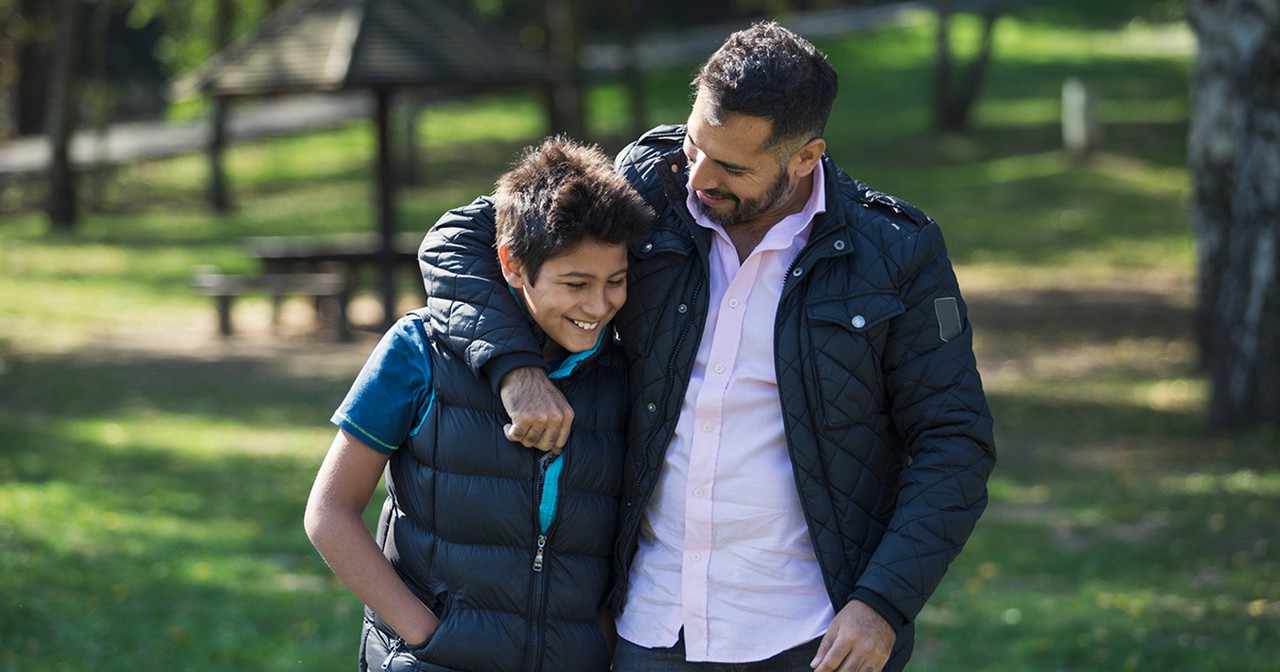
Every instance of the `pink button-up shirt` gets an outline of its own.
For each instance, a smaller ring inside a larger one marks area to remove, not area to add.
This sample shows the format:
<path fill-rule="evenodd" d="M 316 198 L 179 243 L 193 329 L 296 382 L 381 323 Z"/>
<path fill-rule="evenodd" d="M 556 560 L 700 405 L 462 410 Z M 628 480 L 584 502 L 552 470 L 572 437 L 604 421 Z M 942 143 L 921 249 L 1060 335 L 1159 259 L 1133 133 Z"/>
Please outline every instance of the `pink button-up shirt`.
<path fill-rule="evenodd" d="M 824 211 L 825 195 L 822 164 L 814 172 L 813 191 L 804 209 L 779 221 L 742 264 L 724 229 L 701 216 L 695 194 L 689 192 L 688 205 L 699 225 L 712 231 L 709 313 L 677 427 L 648 508 L 632 568 L 626 609 L 617 623 L 620 636 L 644 647 L 672 647 L 683 626 L 687 661 L 746 662 L 762 660 L 823 635 L 834 615 L 807 529 L 786 444 L 773 351 L 775 317 L 786 273 L 808 239 L 814 215 Z"/>

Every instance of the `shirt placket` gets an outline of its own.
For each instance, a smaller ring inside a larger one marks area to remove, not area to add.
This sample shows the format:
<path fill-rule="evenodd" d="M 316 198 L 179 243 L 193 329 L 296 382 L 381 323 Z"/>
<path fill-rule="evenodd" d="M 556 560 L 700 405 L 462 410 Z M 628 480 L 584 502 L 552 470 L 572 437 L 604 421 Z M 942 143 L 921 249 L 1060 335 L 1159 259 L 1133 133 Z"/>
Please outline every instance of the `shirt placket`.
<path fill-rule="evenodd" d="M 724 290 L 711 298 L 718 304 L 714 330 L 702 385 L 697 396 L 686 489 L 684 556 L 682 571 L 686 646 L 693 650 L 706 651 L 710 637 L 708 611 L 715 538 L 715 527 L 713 493 L 716 471 L 722 448 L 721 442 L 726 393 L 736 361 L 745 323 L 745 301 L 759 267 L 759 257 L 753 256 L 738 270 L 736 259 L 723 261 L 731 278 Z"/>

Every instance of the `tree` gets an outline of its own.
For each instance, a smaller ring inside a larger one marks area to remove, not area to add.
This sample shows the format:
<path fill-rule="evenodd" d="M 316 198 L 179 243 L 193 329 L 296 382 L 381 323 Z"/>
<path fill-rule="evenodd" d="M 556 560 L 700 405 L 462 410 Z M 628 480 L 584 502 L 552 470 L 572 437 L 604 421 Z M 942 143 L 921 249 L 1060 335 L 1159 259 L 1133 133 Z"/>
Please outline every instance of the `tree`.
<path fill-rule="evenodd" d="M 227 130 L 230 101 L 223 97 L 214 97 L 211 102 L 209 142 L 207 156 L 209 164 L 209 182 L 207 188 L 207 196 L 210 208 L 216 212 L 223 213 L 233 209 L 223 160 L 227 141 Z M 234 7 L 231 0 L 217 0 L 216 5 L 214 27 L 214 44 L 218 50 L 225 49 L 231 43 L 234 18 Z"/>
<path fill-rule="evenodd" d="M 565 69 L 565 76 L 550 86 L 548 93 L 552 131 L 582 138 L 585 131 L 585 110 L 583 96 L 583 74 L 579 58 L 581 30 L 575 17 L 573 0 L 543 0 L 547 41 L 547 51 L 555 62 Z"/>
<path fill-rule="evenodd" d="M 981 41 L 977 52 L 966 68 L 957 68 L 953 60 L 950 27 L 955 8 L 954 0 L 935 0 L 935 8 L 937 16 L 935 62 L 935 73 L 933 91 L 934 128 L 938 131 L 959 133 L 968 131 L 971 123 L 971 112 L 982 86 L 992 56 L 995 26 L 1003 11 L 1004 0 L 990 0 L 982 13 L 983 25 Z"/>
<path fill-rule="evenodd" d="M 1280 389 L 1269 376 L 1280 369 L 1280 188 L 1280 84 L 1280 4 L 1272 0 L 1192 0 L 1188 8 L 1200 46 L 1193 76 L 1191 126 L 1188 143 L 1189 159 L 1195 182 L 1194 223 L 1198 246 L 1199 291 L 1198 326 L 1202 357 L 1210 385 L 1209 424 L 1216 429 L 1280 424 Z"/>
<path fill-rule="evenodd" d="M 76 118 L 79 51 L 83 39 L 82 0 L 58 0 L 56 13 L 57 19 L 46 128 L 51 143 L 51 158 L 48 171 L 49 187 L 46 212 L 54 228 L 73 230 L 78 213 L 75 175 L 70 156 L 70 144 Z"/>

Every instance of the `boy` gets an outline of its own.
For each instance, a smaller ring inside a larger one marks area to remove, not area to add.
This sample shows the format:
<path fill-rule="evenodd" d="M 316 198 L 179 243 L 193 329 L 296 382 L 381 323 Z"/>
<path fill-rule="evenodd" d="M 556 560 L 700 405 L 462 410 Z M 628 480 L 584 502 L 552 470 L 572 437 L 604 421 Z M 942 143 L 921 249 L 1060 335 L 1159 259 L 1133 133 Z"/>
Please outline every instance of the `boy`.
<path fill-rule="evenodd" d="M 602 609 L 617 518 L 628 394 L 625 362 L 608 324 L 626 298 L 627 246 L 644 239 L 654 215 L 599 151 L 556 137 L 529 151 L 498 182 L 494 197 L 482 197 L 457 213 L 494 220 L 501 271 L 543 341 L 546 365 L 576 414 L 575 432 L 561 454 L 540 452 L 506 440 L 503 403 L 489 385 L 478 382 L 461 359 L 440 341 L 465 335 L 439 333 L 416 312 L 401 319 L 382 340 L 332 420 L 339 429 L 312 488 L 305 515 L 306 533 L 334 572 L 366 605 L 359 670 L 506 670 L 603 672 L 609 665 L 613 623 Z M 385 467 L 388 496 L 374 538 L 361 517 Z"/>

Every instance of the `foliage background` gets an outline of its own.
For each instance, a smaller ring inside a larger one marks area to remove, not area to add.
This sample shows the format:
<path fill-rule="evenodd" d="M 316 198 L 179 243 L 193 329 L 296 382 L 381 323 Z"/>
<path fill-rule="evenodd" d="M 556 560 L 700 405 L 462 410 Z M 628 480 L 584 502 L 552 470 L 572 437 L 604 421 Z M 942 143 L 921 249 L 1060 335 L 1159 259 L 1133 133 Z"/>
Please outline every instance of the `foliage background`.
<path fill-rule="evenodd" d="M 933 42 L 928 17 L 915 25 L 820 42 L 843 76 L 829 141 L 838 163 L 858 177 L 920 205 L 943 224 L 978 335 L 978 356 L 996 419 L 1000 454 L 988 514 L 921 618 L 915 670 L 1273 670 L 1280 655 L 1280 573 L 1274 524 L 1280 512 L 1280 463 L 1276 434 L 1209 435 L 1203 425 L 1204 388 L 1191 332 L 1193 258 L 1185 154 L 1188 67 L 1195 46 L 1174 2 L 1051 2 L 1019 11 L 999 26 L 996 60 L 972 136 L 939 138 L 924 131 Z M 267 299 L 250 296 L 237 305 L 237 337 L 216 339 L 212 307 L 185 284 L 192 265 L 214 263 L 233 273 L 254 270 L 238 244 L 241 236 L 366 230 L 370 225 L 372 134 L 365 121 L 334 130 L 235 146 L 227 159 L 241 209 L 219 217 L 202 210 L 203 159 L 193 156 L 126 167 L 109 176 L 104 204 L 74 237 L 52 234 L 26 198 L 6 190 L 0 235 L 0 669 L 351 669 L 361 607 L 329 573 L 301 532 L 301 506 L 333 430 L 326 422 L 378 336 L 365 332 L 354 345 L 333 344 L 315 330 L 305 301 L 287 302 L 279 333 L 271 332 Z M 496 98 L 436 105 L 421 119 L 429 157 L 423 184 L 402 194 L 404 229 L 422 231 L 443 211 L 481 194 L 516 151 L 541 135 L 538 101 L 523 98 Z M 1106 151 L 1084 166 L 1068 163 L 1059 151 L 1058 102 L 1063 79 L 1074 74 L 1098 89 L 1106 122 Z M 625 141 L 620 86 L 601 80 L 591 88 L 591 133 L 610 151 Z M 687 66 L 647 74 L 653 119 L 679 122 L 687 113 Z M 972 49 L 978 22 L 965 18 L 958 37 Z M 377 301 L 362 296 L 354 308 L 360 320 Z"/>

